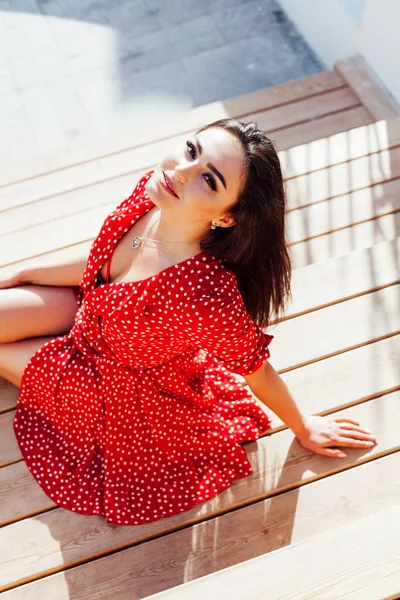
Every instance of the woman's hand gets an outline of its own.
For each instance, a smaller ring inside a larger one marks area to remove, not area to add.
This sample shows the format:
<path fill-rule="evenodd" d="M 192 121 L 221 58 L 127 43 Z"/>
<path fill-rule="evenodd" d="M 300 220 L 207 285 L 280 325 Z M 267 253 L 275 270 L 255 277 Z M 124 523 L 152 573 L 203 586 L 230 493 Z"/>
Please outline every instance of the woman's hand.
<path fill-rule="evenodd" d="M 303 429 L 295 435 L 304 447 L 309 449 L 318 454 L 330 457 L 347 457 L 344 452 L 335 448 L 329 448 L 329 446 L 340 446 L 358 448 L 371 448 L 376 442 L 376 437 L 368 430 L 361 428 L 358 422 L 352 419 L 340 418 L 332 418 L 325 416 L 310 415 L 305 418 Z"/>

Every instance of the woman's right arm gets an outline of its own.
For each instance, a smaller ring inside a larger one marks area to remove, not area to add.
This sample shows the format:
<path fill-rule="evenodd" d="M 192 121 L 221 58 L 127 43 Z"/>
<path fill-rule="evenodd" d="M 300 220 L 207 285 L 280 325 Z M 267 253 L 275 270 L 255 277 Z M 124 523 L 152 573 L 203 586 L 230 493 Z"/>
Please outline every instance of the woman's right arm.
<path fill-rule="evenodd" d="M 77 255 L 69 259 L 63 258 L 49 260 L 42 263 L 11 272 L 8 270 L 3 276 L 0 271 L 0 288 L 13 287 L 26 284 L 56 286 L 78 286 L 81 280 L 88 261 L 89 249 L 85 248 L 80 251 Z"/>

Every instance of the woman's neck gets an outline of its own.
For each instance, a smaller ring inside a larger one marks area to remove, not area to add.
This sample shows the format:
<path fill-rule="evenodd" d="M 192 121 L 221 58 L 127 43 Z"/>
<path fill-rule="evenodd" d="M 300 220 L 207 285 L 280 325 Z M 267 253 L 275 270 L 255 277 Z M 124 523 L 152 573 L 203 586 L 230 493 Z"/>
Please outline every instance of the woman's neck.
<path fill-rule="evenodd" d="M 161 248 L 171 254 L 195 254 L 201 251 L 200 244 L 200 240 L 204 232 L 199 231 L 199 226 L 194 223 L 192 228 L 186 223 L 178 222 L 166 215 L 159 208 L 154 223 L 146 236 L 164 242 L 172 242 L 168 243 L 156 244 Z"/>

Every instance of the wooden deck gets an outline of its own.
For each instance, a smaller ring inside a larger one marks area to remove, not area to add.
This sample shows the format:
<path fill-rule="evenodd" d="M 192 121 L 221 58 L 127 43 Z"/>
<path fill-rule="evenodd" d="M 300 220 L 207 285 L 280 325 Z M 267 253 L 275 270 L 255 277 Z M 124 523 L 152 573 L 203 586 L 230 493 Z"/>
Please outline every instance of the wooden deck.
<path fill-rule="evenodd" d="M 60 260 L 86 246 L 88 250 L 105 216 L 124 198 L 130 194 L 140 176 L 155 165 L 166 149 L 206 122 L 230 115 L 245 121 L 254 120 L 277 141 L 287 184 L 289 203 L 288 219 L 294 268 L 293 299 L 283 320 L 268 330 L 276 336 L 271 346 L 271 363 L 282 376 L 304 413 L 353 417 L 377 436 L 377 444 L 367 451 L 344 448 L 346 459 L 331 459 L 306 451 L 271 410 L 272 429 L 257 441 L 243 444 L 255 473 L 236 482 L 225 492 L 185 513 L 140 527 L 109 526 L 102 517 L 77 515 L 54 505 L 32 478 L 22 459 L 11 427 L 19 390 L 3 380 L 0 387 L 0 587 L 4 600 L 134 600 L 153 596 L 161 599 L 292 600 L 387 600 L 400 597 L 400 268 L 400 124 L 396 107 L 373 79 L 358 56 L 338 64 L 335 70 L 196 109 L 138 136 L 105 140 L 33 160 L 0 173 L 0 272 L 12 271 L 18 265 Z"/>

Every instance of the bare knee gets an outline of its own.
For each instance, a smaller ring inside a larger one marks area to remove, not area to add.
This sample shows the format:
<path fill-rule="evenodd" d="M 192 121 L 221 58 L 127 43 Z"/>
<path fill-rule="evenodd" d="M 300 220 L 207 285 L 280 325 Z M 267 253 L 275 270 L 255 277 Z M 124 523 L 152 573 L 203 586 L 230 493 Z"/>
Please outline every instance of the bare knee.
<path fill-rule="evenodd" d="M 78 308 L 73 290 L 69 287 L 26 285 L 5 289 L 0 289 L 0 344 L 17 341 L 27 338 L 42 336 L 56 336 L 68 333 L 74 324 L 76 312 Z"/>

